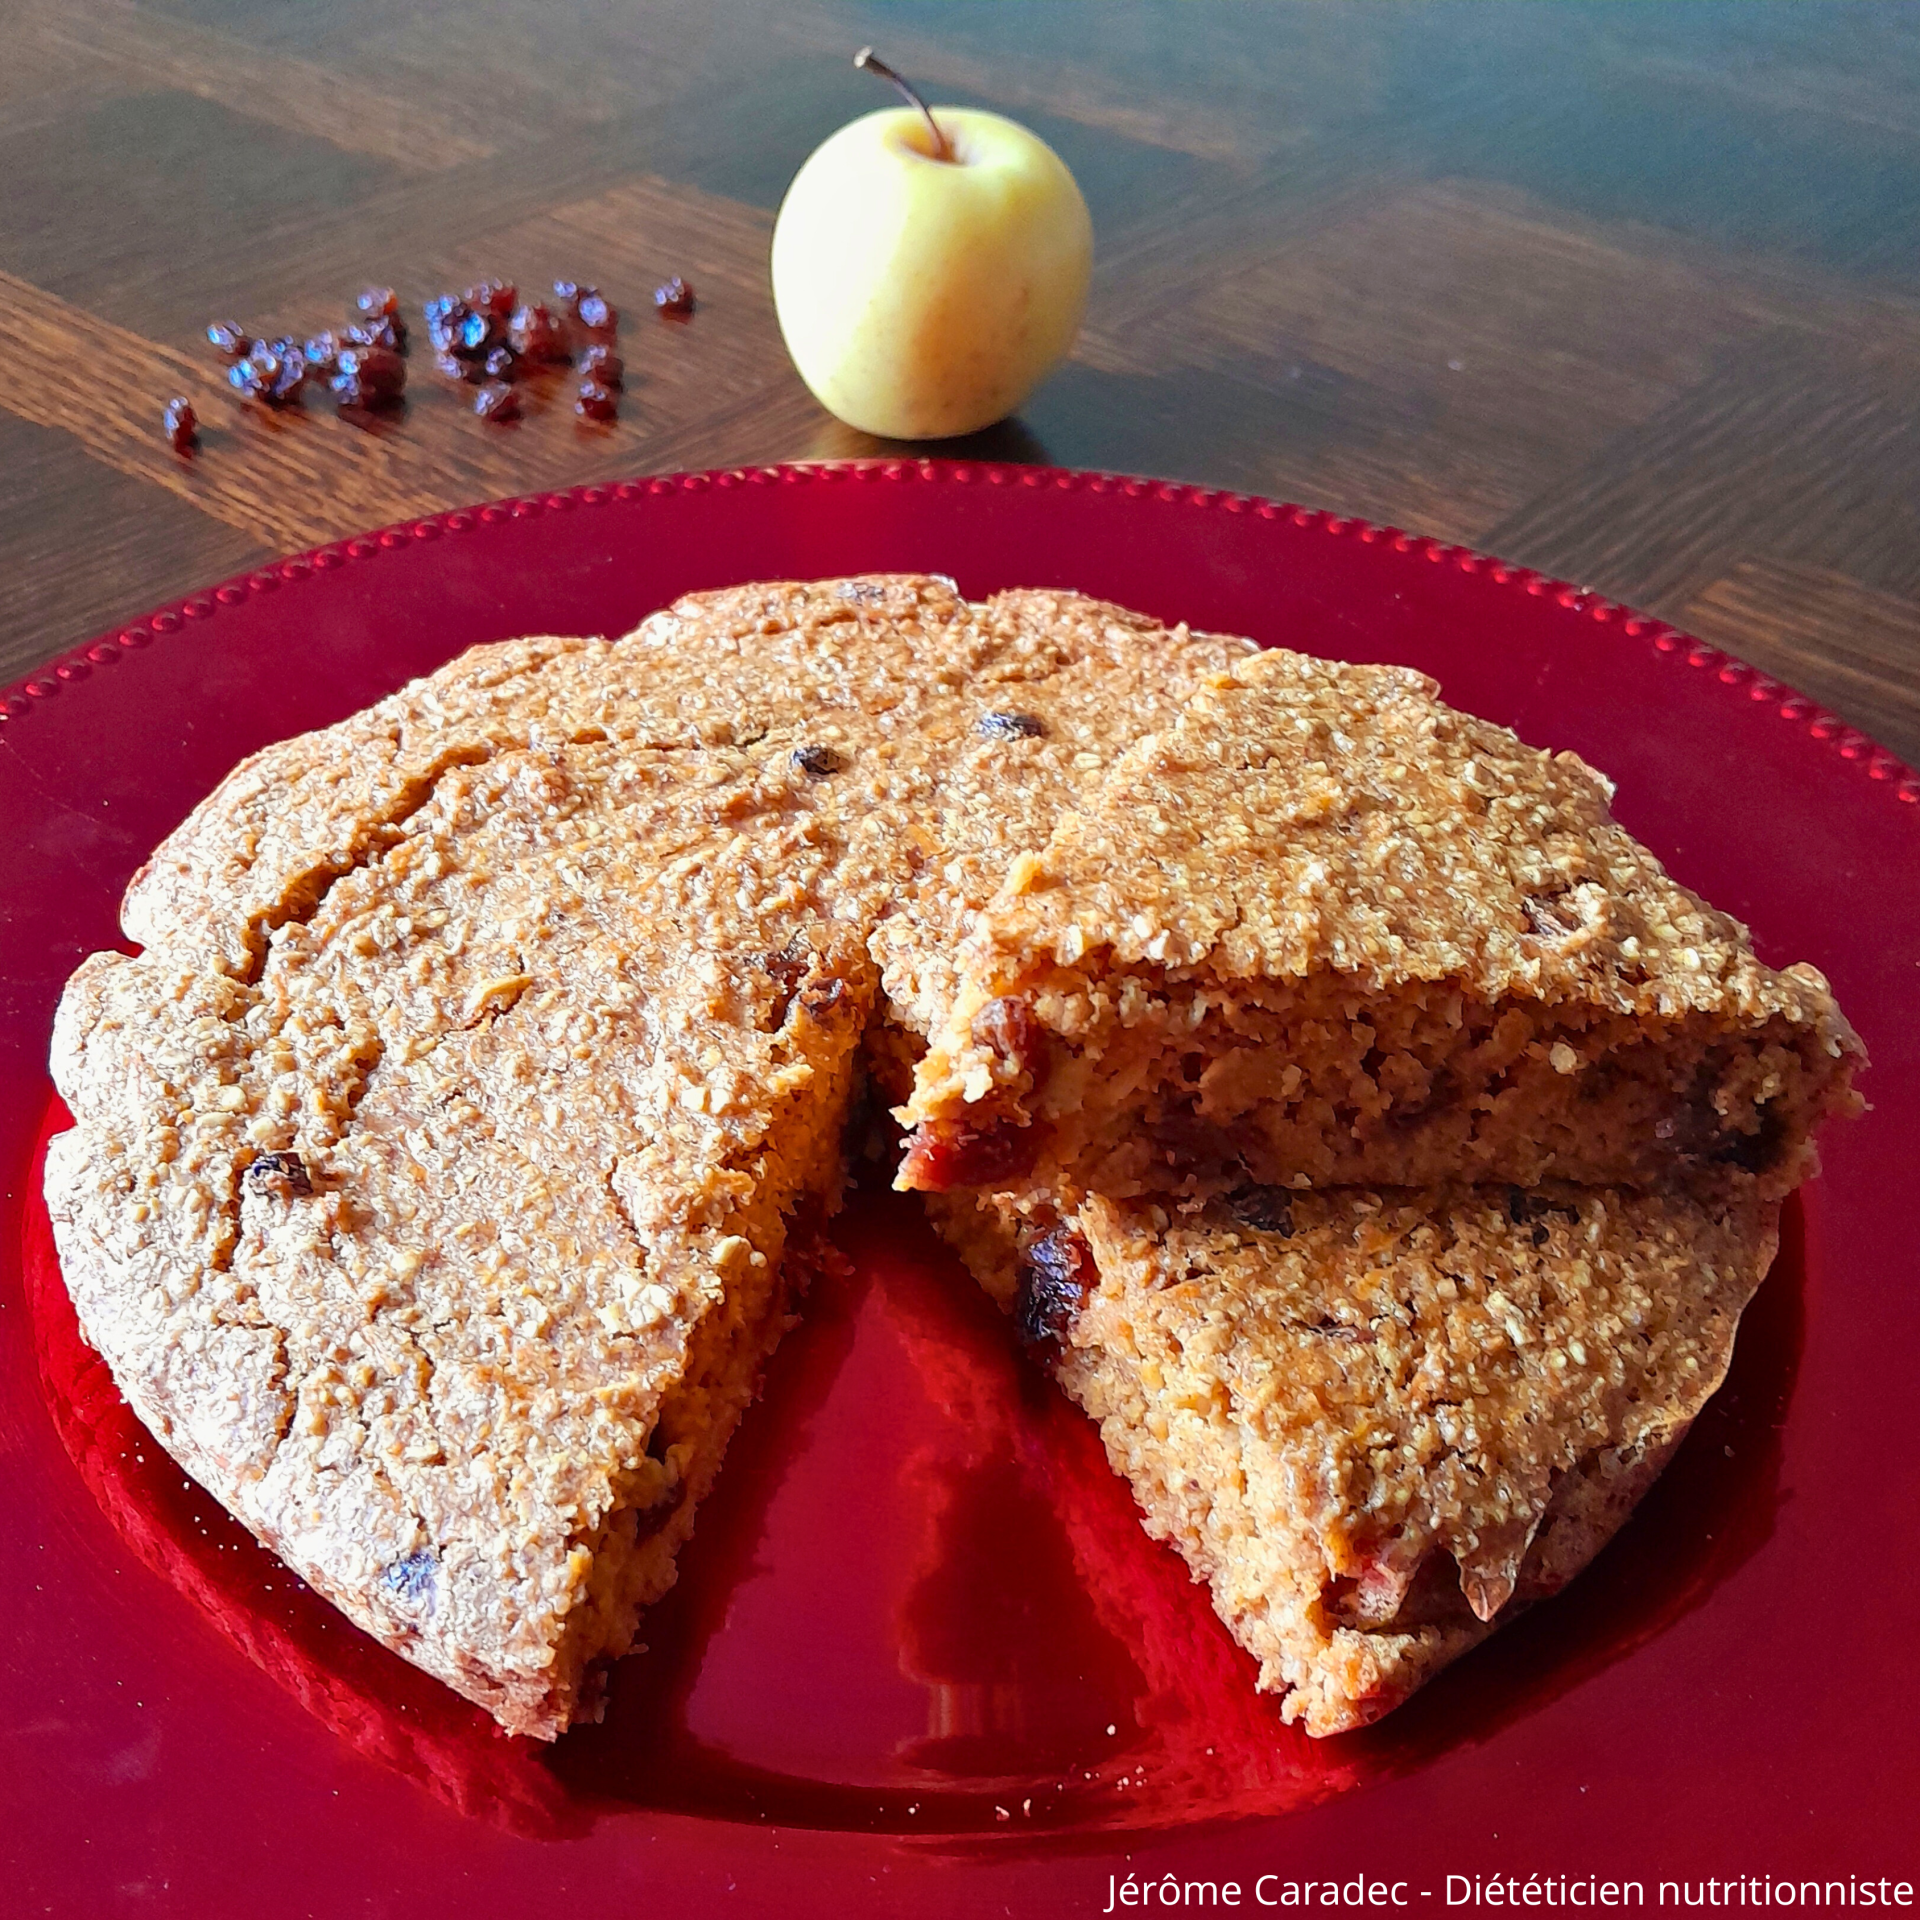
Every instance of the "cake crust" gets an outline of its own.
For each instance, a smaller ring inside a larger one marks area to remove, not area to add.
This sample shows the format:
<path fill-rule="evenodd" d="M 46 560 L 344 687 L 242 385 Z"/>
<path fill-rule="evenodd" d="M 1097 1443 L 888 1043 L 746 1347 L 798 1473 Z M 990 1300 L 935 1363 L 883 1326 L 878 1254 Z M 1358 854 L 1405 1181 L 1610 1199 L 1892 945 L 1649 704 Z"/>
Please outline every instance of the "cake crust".
<path fill-rule="evenodd" d="M 682 600 L 620 640 L 536 639 L 477 649 L 358 716 L 252 756 L 160 848 L 129 886 L 122 922 L 144 953 L 93 955 L 66 989 L 51 1064 L 77 1124 L 51 1146 L 46 1184 L 64 1271 L 84 1328 L 144 1421 L 198 1480 L 363 1628 L 524 1732 L 553 1738 L 581 1708 L 593 1664 L 627 1650 L 640 1608 L 657 1597 L 790 1305 L 789 1238 L 813 1232 L 839 1199 L 842 1134 L 883 965 L 901 979 L 938 967 L 964 914 L 993 894 L 1014 851 L 1126 747 L 1142 714 L 1168 721 L 1201 675 L 1243 653 L 1073 595 L 1012 594 L 972 607 L 946 581 L 916 576 L 760 586 Z"/>
<path fill-rule="evenodd" d="M 1111 1463 L 1132 1485 L 1149 1533 L 1178 1549 L 1289 1718 L 1322 1736 L 1375 1720 L 1525 1607 L 1563 1587 L 1618 1530 L 1726 1374 L 1739 1316 L 1774 1258 L 1778 1209 L 1737 1173 L 1710 1195 L 1646 1195 L 1570 1187 L 1408 1191 L 1243 1189 L 1187 1214 L 1095 1197 L 1042 1233 L 1012 1212 L 943 1197 L 934 1219 L 1065 1390 L 1099 1423 Z"/>

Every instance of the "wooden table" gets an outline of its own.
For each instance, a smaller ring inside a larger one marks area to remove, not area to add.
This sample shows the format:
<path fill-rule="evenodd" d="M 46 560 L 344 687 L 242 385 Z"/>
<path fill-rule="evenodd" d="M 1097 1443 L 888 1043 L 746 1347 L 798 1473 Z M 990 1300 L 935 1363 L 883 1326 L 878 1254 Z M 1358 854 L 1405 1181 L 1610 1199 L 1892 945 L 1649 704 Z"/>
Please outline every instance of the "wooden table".
<path fill-rule="evenodd" d="M 1079 350 L 1018 419 L 952 448 L 974 455 L 1145 472 L 1305 501 L 1487 549 L 1650 609 L 1798 685 L 1913 762 L 1920 746 L 1920 7 L 1741 0 L 1540 4 L 1207 4 L 1184 0 L 627 0 L 417 0 L 2 0 L 0 56 L 0 682 L 165 598 L 351 530 L 477 498 L 637 472 L 890 451 L 822 414 L 788 366 L 770 311 L 765 258 L 774 209 L 797 164 L 833 127 L 889 99 L 849 58 L 867 40 L 942 101 L 993 105 L 1035 126 L 1074 167 L 1093 210 L 1099 259 Z M 600 283 L 622 310 L 630 382 L 617 424 L 578 423 L 562 384 L 517 427 L 481 424 L 417 344 L 405 416 L 367 432 L 316 398 L 280 417 L 234 399 L 201 330 L 223 316 L 266 334 L 341 324 L 359 287 L 386 280 L 417 303 L 489 272 L 540 287 L 561 272 Z M 158 424 L 172 394 L 190 395 L 206 428 L 197 456 L 176 457 Z M 679 328 L 654 316 L 650 289 L 676 271 L 696 284 L 699 314 Z"/>

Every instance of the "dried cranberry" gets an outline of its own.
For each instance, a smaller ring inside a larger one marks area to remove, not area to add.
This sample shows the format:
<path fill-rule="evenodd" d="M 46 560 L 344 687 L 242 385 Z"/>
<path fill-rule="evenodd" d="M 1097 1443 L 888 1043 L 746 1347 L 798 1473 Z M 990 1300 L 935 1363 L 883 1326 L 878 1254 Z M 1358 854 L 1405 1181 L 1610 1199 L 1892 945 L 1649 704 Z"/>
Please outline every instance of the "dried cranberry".
<path fill-rule="evenodd" d="M 305 341 L 302 351 L 309 373 L 320 376 L 330 375 L 335 369 L 343 341 L 331 330 L 324 330 Z"/>
<path fill-rule="evenodd" d="M 364 393 L 385 396 L 398 395 L 405 386 L 406 364 L 397 353 L 385 348 L 356 346 L 344 349 L 337 359 L 338 376 L 353 379 Z"/>
<path fill-rule="evenodd" d="M 564 359 L 565 345 L 560 325 L 548 308 L 540 303 L 518 307 L 509 321 L 508 338 L 515 351 L 532 363 Z"/>
<path fill-rule="evenodd" d="M 1036 1068 L 1047 1057 L 1046 1031 L 1027 1000 L 1004 996 L 987 1003 L 972 1016 L 969 1029 L 974 1041 L 991 1049 L 1018 1072 L 1036 1075 Z"/>
<path fill-rule="evenodd" d="M 430 343 L 439 352 L 462 350 L 460 335 L 462 328 L 471 316 L 471 311 L 464 302 L 452 295 L 442 295 L 427 303 L 425 313 Z"/>
<path fill-rule="evenodd" d="M 901 1183 L 913 1190 L 940 1192 L 959 1187 L 996 1187 L 1030 1173 L 1041 1147 L 1038 1130 L 1004 1114 L 989 1114 L 980 1120 L 957 1119 L 938 1125 L 924 1123 L 913 1133 L 901 1170 Z"/>
<path fill-rule="evenodd" d="M 306 377 L 305 357 L 290 340 L 281 339 L 270 342 L 256 342 L 245 356 L 229 370 L 229 382 L 243 394 L 277 408 L 287 405 L 296 397 Z"/>
<path fill-rule="evenodd" d="M 654 290 L 653 299 L 655 306 L 662 314 L 684 317 L 692 314 L 695 307 L 695 297 L 693 287 L 678 274 Z"/>
<path fill-rule="evenodd" d="M 253 345 L 253 339 L 237 323 L 230 321 L 216 321 L 207 327 L 206 336 L 215 349 L 230 358 L 237 359 L 245 355 Z"/>
<path fill-rule="evenodd" d="M 464 303 L 469 308 L 504 321 L 512 314 L 518 303 L 517 289 L 513 284 L 488 277 L 465 291 Z"/>
<path fill-rule="evenodd" d="M 405 342 L 405 329 L 401 322 L 390 316 L 382 316 L 370 321 L 347 327 L 341 337 L 346 345 L 371 346 L 397 352 L 403 349 Z"/>
<path fill-rule="evenodd" d="M 845 757 L 831 746 L 808 745 L 794 749 L 790 756 L 793 765 L 811 778 L 825 778 L 843 770 L 846 764 Z"/>
<path fill-rule="evenodd" d="M 610 345 L 594 344 L 585 348 L 578 357 L 577 366 L 583 377 L 593 379 L 608 387 L 621 387 L 624 381 L 624 362 Z"/>
<path fill-rule="evenodd" d="M 355 305 L 361 314 L 370 318 L 394 317 L 399 314 L 399 302 L 393 289 L 389 287 L 370 287 L 360 292 Z"/>
<path fill-rule="evenodd" d="M 473 411 L 481 418 L 499 422 L 511 421 L 519 418 L 521 410 L 519 396 L 511 386 L 500 380 L 491 380 L 480 386 L 473 403 Z"/>
<path fill-rule="evenodd" d="M 481 370 L 478 362 L 444 350 L 435 354 L 435 366 L 438 371 L 450 378 L 465 381 L 475 380 L 480 377 Z"/>
<path fill-rule="evenodd" d="M 582 325 L 594 331 L 612 331 L 618 327 L 618 313 L 597 289 L 582 290 L 575 310 Z"/>
<path fill-rule="evenodd" d="M 169 443 L 176 452 L 187 453 L 197 444 L 197 419 L 190 401 L 183 397 L 177 397 L 167 402 L 163 416 L 164 430 Z"/>
<path fill-rule="evenodd" d="M 617 413 L 617 404 L 613 391 L 598 381 L 590 379 L 581 382 L 575 402 L 575 411 L 585 418 L 598 421 L 611 421 Z"/>
<path fill-rule="evenodd" d="M 1062 1226 L 1034 1239 L 1021 1253 L 1014 1307 L 1015 1327 L 1023 1344 L 1045 1360 L 1056 1360 L 1089 1295 L 1098 1284 L 1098 1269 L 1084 1237 Z"/>
<path fill-rule="evenodd" d="M 484 362 L 484 372 L 491 379 L 498 381 L 511 381 L 517 374 L 518 358 L 511 346 L 503 344 L 492 349 L 487 355 Z"/>
<path fill-rule="evenodd" d="M 582 292 L 581 284 L 571 280 L 557 279 L 552 282 L 552 290 L 556 298 L 571 310 L 576 304 Z"/>
<path fill-rule="evenodd" d="M 490 313 L 479 310 L 469 310 L 456 322 L 453 331 L 453 350 L 482 355 L 493 343 L 497 336 L 497 322 Z"/>
<path fill-rule="evenodd" d="M 300 1155 L 291 1151 L 273 1151 L 260 1154 L 249 1163 L 241 1176 L 243 1189 L 251 1193 L 274 1193 L 282 1196 L 309 1195 L 313 1192 L 311 1177 Z"/>
<path fill-rule="evenodd" d="M 992 711 L 981 714 L 976 720 L 974 731 L 983 738 L 1005 740 L 1043 736 L 1047 730 L 1043 721 L 1030 713 L 1010 711 Z"/>

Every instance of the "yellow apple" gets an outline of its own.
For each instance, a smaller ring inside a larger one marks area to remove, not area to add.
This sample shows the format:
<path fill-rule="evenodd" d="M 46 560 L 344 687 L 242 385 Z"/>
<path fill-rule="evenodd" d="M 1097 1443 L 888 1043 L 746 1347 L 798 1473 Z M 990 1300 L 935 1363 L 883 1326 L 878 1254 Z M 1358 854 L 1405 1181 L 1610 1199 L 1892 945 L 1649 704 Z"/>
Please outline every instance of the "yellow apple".
<path fill-rule="evenodd" d="M 868 433 L 899 438 L 941 438 L 982 428 L 1014 411 L 1072 346 L 1079 327 L 1091 269 L 1092 223 L 1072 174 L 1049 146 L 1020 125 L 987 111 L 947 108 L 932 111 L 948 154 L 941 156 L 927 116 L 905 107 L 877 111 L 842 128 L 814 152 L 794 178 L 779 212 L 772 241 L 771 270 L 775 309 L 793 363 L 817 399 L 841 420 Z"/>

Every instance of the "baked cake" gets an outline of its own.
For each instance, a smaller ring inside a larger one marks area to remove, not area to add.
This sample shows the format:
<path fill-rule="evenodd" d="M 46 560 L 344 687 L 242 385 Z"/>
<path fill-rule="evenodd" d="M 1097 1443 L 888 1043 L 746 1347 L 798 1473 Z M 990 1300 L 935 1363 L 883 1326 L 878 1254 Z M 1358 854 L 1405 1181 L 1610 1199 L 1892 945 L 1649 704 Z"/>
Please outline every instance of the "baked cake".
<path fill-rule="evenodd" d="M 71 981 L 54 1032 L 53 1071 L 77 1123 L 49 1149 L 48 1203 L 79 1319 L 142 1419 L 193 1475 L 355 1622 L 522 1732 L 550 1738 L 594 1706 L 592 1680 L 660 1594 L 840 1193 L 848 1116 L 863 1075 L 915 1106 L 911 1171 L 988 1288 L 1038 1330 L 1161 1534 L 1177 1542 L 1291 1711 L 1322 1732 L 1374 1713 L 1605 1539 L 1719 1376 L 1739 1307 L 1767 1264 L 1776 1198 L 1808 1169 L 1813 1120 L 1844 1105 L 1857 1047 L 1816 974 L 1759 968 L 1737 927 L 1680 890 L 1608 820 L 1598 778 L 1442 708 L 1419 677 L 1270 656 L 1065 593 L 1025 592 L 969 605 L 946 580 L 892 576 L 693 595 L 614 642 L 553 637 L 480 648 L 339 726 L 267 749 L 240 767 L 134 878 L 122 922 L 143 953 L 94 955 Z M 1252 1182 L 1291 1232 L 1233 1214 Z M 1454 1369 L 1487 1406 L 1441 1414 Z"/>
<path fill-rule="evenodd" d="M 1807 1175 L 1816 1123 L 1847 1106 L 1858 1044 L 1816 971 L 1762 966 L 1739 925 L 1680 886 L 1610 818 L 1611 786 L 1573 755 L 1539 753 L 1500 728 L 1445 707 L 1425 675 L 1270 651 L 1213 677 L 1172 728 L 1140 739 L 1085 809 L 1066 815 L 1047 846 L 1019 859 L 961 951 L 950 997 L 917 1008 L 930 1039 L 904 1119 L 915 1129 L 901 1183 L 932 1191 L 958 1186 L 1124 1196 L 1231 1184 L 1419 1186 L 1447 1180 L 1659 1184 L 1694 1169 L 1737 1166 L 1775 1198 Z"/>

